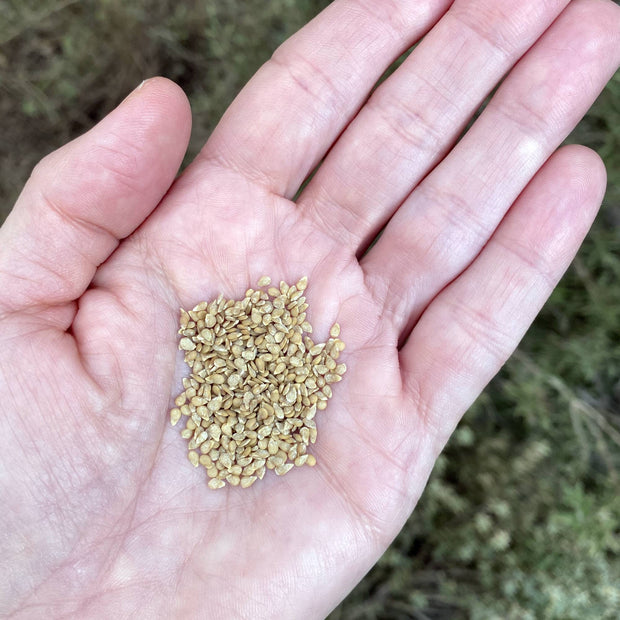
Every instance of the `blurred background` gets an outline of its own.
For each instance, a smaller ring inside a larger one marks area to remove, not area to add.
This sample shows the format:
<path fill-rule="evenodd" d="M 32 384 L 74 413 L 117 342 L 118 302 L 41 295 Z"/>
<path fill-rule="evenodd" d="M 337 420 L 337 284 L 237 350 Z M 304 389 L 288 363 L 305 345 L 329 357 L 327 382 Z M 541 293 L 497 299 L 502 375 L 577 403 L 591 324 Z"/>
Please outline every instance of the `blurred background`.
<path fill-rule="evenodd" d="M 568 141 L 590 145 L 605 159 L 609 175 L 609 188 L 601 214 L 575 262 L 515 354 L 463 420 L 436 467 L 419 507 L 383 558 L 333 614 L 330 620 L 469 619 L 615 619 L 620 617 L 620 201 L 620 78 L 618 74 Z M 194 156 L 236 93 L 276 46 L 329 3 L 324 0 L 0 0 L 0 223 L 4 219 L 35 163 L 44 155 L 91 127 L 147 76 L 164 75 L 181 84 L 191 101 L 194 118 L 193 136 L 186 162 Z"/>

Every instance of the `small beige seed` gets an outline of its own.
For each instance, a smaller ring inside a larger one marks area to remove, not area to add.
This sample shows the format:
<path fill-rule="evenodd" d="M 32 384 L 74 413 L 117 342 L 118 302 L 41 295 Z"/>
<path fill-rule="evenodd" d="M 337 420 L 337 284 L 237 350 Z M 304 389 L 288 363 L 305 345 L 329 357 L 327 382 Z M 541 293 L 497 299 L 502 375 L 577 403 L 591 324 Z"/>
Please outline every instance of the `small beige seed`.
<path fill-rule="evenodd" d="M 331 328 L 329 333 L 332 338 L 337 338 L 340 334 L 340 326 L 338 323 L 334 323 L 332 327 Z"/>
<path fill-rule="evenodd" d="M 217 489 L 221 488 L 225 486 L 225 482 L 223 480 L 215 478 L 212 478 L 209 482 L 208 484 L 209 488 L 213 489 Z"/>
<path fill-rule="evenodd" d="M 328 383 L 336 383 L 341 381 L 342 380 L 342 376 L 337 374 L 329 373 L 325 375 L 325 381 Z"/>
<path fill-rule="evenodd" d="M 294 463 L 285 463 L 287 464 L 280 465 L 275 467 L 275 473 L 279 476 L 285 475 L 287 473 L 294 467 Z"/>
<path fill-rule="evenodd" d="M 184 309 L 180 309 L 180 323 L 181 329 L 185 329 L 190 321 L 190 319 L 189 315 Z"/>
<path fill-rule="evenodd" d="M 254 484 L 254 482 L 258 479 L 257 476 L 251 475 L 253 476 L 247 476 L 241 477 L 240 484 L 242 488 L 248 488 Z"/>
<path fill-rule="evenodd" d="M 304 427 L 300 429 L 300 434 L 302 442 L 307 445 L 310 441 L 310 429 Z"/>
<path fill-rule="evenodd" d="M 197 436 L 195 440 L 196 446 L 201 446 L 208 438 L 208 433 L 205 429 L 205 431 L 200 432 Z"/>
<path fill-rule="evenodd" d="M 271 283 L 271 279 L 270 277 L 265 275 L 266 276 L 263 276 L 259 279 L 257 284 L 260 288 L 269 286 Z"/>
<path fill-rule="evenodd" d="M 317 344 L 311 347 L 309 350 L 311 356 L 314 357 L 318 356 L 323 350 L 325 347 L 325 343 L 320 343 L 322 344 Z"/>
<path fill-rule="evenodd" d="M 232 460 L 230 456 L 225 452 L 221 454 L 220 453 L 219 462 L 220 463 L 221 463 L 223 467 L 227 469 L 232 466 Z"/>
<path fill-rule="evenodd" d="M 286 458 L 278 455 L 273 455 L 275 456 L 270 456 L 267 460 L 267 466 L 273 468 L 278 467 L 284 465 Z"/>
<path fill-rule="evenodd" d="M 216 396 L 218 397 L 213 398 L 207 405 L 208 410 L 212 412 L 216 412 L 220 409 L 222 404 L 222 400 L 223 400 L 221 396 Z"/>
<path fill-rule="evenodd" d="M 210 425 L 208 429 L 210 435 L 215 441 L 219 441 L 221 436 L 221 427 L 214 423 L 214 424 Z"/>
<path fill-rule="evenodd" d="M 295 466 L 301 466 L 305 465 L 309 457 L 309 455 L 308 454 L 304 454 L 297 457 L 294 462 Z"/>
<path fill-rule="evenodd" d="M 195 349 L 196 347 L 195 343 L 189 338 L 185 337 L 180 340 L 179 344 L 179 348 L 186 351 L 191 351 Z"/>
<path fill-rule="evenodd" d="M 191 463 L 194 467 L 198 467 L 199 463 L 199 457 L 197 453 L 191 450 L 188 454 L 188 458 Z"/>
<path fill-rule="evenodd" d="M 275 455 L 278 453 L 279 445 L 278 447 L 278 442 L 275 438 L 271 438 L 268 443 L 268 451 L 269 455 Z"/>
<path fill-rule="evenodd" d="M 206 441 L 200 445 L 200 450 L 202 454 L 207 454 L 212 450 L 214 445 L 215 445 L 213 440 L 208 440 Z M 206 421 L 204 421 L 203 424 L 206 424 Z"/>
<path fill-rule="evenodd" d="M 313 455 L 309 454 L 307 459 L 306 464 L 311 467 L 314 467 L 316 464 L 316 459 Z"/>
<path fill-rule="evenodd" d="M 180 409 L 176 408 L 172 408 L 170 412 L 170 420 L 173 427 L 177 424 L 181 417 L 181 413 Z"/>

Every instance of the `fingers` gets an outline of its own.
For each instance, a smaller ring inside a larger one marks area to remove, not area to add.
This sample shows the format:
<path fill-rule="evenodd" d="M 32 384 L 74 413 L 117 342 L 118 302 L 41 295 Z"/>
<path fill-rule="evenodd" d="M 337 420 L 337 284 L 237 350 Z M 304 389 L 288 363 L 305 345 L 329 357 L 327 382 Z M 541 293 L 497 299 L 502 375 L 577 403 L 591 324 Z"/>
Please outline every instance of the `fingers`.
<path fill-rule="evenodd" d="M 365 248 L 414 187 L 441 158 L 458 137 L 473 114 L 500 79 L 549 26 L 569 0 L 546 2 L 532 0 L 509 4 L 490 0 L 475 2 L 456 2 L 396 72 L 378 88 L 335 145 L 298 201 L 325 230 L 351 246 L 354 251 Z"/>
<path fill-rule="evenodd" d="M 146 82 L 89 132 L 49 155 L 36 167 L 0 233 L 0 310 L 14 311 L 33 306 L 55 306 L 77 299 L 89 284 L 97 268 L 117 246 L 118 241 L 136 229 L 156 206 L 172 183 L 188 144 L 191 122 L 190 110 L 185 95 L 173 82 L 159 78 Z"/>
<path fill-rule="evenodd" d="M 552 157 L 528 186 L 479 256 L 467 270 L 438 296 L 424 312 L 401 353 L 403 379 L 433 440 L 436 452 L 440 450 L 462 415 L 511 354 L 571 261 L 590 226 L 605 191 L 605 169 L 598 156 L 584 147 L 570 146 L 561 150 Z"/>
<path fill-rule="evenodd" d="M 392 219 L 378 242 L 362 262 L 369 283 L 377 298 L 387 300 L 385 310 L 393 319 L 396 328 L 405 335 L 431 299 L 463 270 L 479 252 L 516 198 L 548 157 L 578 122 L 614 72 L 620 59 L 620 10 L 610 2 L 576 2 L 572 3 L 505 81 L 485 111 L 466 135 L 437 168 L 426 177 Z"/>
<path fill-rule="evenodd" d="M 450 4 L 451 0 L 420 1 L 396 0 L 377 2 L 370 0 L 337 0 L 305 27 L 281 46 L 240 93 L 207 143 L 196 165 L 214 164 L 231 169 L 281 195 L 292 197 L 305 178 L 316 165 L 364 101 L 372 88 L 389 64 L 426 32 Z"/>

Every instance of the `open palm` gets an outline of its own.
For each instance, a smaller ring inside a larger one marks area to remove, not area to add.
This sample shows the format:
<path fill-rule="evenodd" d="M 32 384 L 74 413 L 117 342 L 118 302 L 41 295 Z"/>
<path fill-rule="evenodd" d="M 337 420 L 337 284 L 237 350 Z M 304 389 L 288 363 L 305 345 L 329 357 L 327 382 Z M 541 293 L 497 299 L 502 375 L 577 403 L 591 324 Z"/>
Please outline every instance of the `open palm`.
<path fill-rule="evenodd" d="M 618 66 L 620 11 L 610 2 L 524 0 L 516 8 L 489 0 L 424 3 L 339 0 L 279 49 L 238 97 L 195 162 L 174 182 L 189 137 L 190 115 L 183 93 L 166 79 L 149 80 L 92 131 L 46 158 L 36 169 L 0 234 L 1 418 L 0 612 L 22 617 L 112 617 L 306 618 L 323 616 L 350 590 L 388 545 L 414 507 L 437 456 L 462 414 L 508 357 L 570 261 L 589 226 L 605 189 L 604 171 L 596 154 L 577 146 L 553 153 Z M 176 336 L 178 310 L 222 294 L 237 298 L 263 274 L 290 282 L 308 275 L 309 318 L 320 340 L 335 320 L 341 323 L 348 371 L 318 423 L 317 468 L 296 468 L 283 479 L 270 474 L 249 489 L 208 490 L 206 472 L 187 463 L 185 443 L 167 421 L 167 412 L 185 374 Z M 391 61 L 430 30 L 408 60 L 368 98 L 371 88 Z M 486 109 L 461 141 L 456 141 L 477 107 L 520 58 Z M 291 202 L 300 185 L 322 159 L 323 163 L 296 202 Z"/>

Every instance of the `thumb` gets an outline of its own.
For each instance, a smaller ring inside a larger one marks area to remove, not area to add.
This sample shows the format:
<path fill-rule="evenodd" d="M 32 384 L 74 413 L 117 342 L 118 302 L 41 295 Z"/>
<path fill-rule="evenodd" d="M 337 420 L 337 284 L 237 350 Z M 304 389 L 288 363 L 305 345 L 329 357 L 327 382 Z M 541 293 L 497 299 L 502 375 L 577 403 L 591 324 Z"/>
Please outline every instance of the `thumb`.
<path fill-rule="evenodd" d="M 191 115 L 188 102 L 180 88 L 167 79 L 155 78 L 145 82 L 90 131 L 44 158 L 35 168 L 7 220 L 0 230 L 0 312 L 8 313 L 30 308 L 35 311 L 68 303 L 80 297 L 91 281 L 97 268 L 114 250 L 120 240 L 133 232 L 155 208 L 173 182 L 187 147 L 191 126 Z"/>

